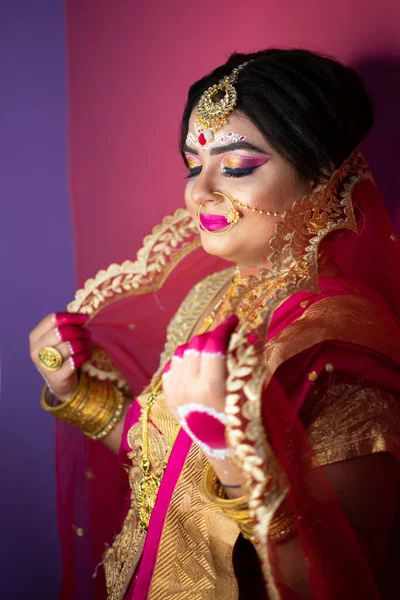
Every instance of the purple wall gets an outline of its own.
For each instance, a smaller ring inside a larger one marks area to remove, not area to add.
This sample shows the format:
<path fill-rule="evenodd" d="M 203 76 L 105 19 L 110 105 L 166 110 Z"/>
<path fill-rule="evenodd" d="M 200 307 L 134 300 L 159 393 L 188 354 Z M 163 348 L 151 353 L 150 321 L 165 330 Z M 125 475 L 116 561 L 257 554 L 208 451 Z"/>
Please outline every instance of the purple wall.
<path fill-rule="evenodd" d="M 66 146 L 67 106 L 64 4 L 61 0 L 1 0 L 0 5 L 0 57 L 1 62 L 0 125 L 0 181 L 1 215 L 0 224 L 1 292 L 0 335 L 2 370 L 0 409 L 0 516 L 1 548 L 0 567 L 2 600 L 37 599 L 56 599 L 60 577 L 60 560 L 55 502 L 54 454 L 54 424 L 51 418 L 40 409 L 39 400 L 42 381 L 30 360 L 28 349 L 28 334 L 38 321 L 49 312 L 62 309 L 73 296 L 75 285 L 67 178 Z"/>

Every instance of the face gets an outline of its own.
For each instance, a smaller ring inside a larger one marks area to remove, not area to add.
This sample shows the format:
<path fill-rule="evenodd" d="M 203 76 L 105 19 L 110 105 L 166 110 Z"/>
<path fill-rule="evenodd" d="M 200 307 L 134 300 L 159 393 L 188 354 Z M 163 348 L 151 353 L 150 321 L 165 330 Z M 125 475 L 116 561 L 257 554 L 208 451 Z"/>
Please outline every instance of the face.
<path fill-rule="evenodd" d="M 261 133 L 242 112 L 235 110 L 228 119 L 222 130 L 245 136 L 245 140 L 228 145 L 214 145 L 206 150 L 191 146 L 185 146 L 185 154 L 189 169 L 185 195 L 186 206 L 199 228 L 202 244 L 206 252 L 236 263 L 244 267 L 268 267 L 269 241 L 272 236 L 279 217 L 272 217 L 249 210 L 253 208 L 265 211 L 282 213 L 291 207 L 294 201 L 312 192 L 312 182 L 305 182 L 297 173 L 266 141 Z M 220 192 L 246 205 L 249 209 L 235 205 L 240 214 L 240 220 L 224 235 L 212 235 L 200 227 L 197 215 L 199 206 L 204 202 L 201 213 L 206 216 L 208 229 L 213 229 L 208 224 L 218 220 L 217 215 L 223 217 L 231 207 L 230 202 L 220 195 L 213 195 L 213 192 Z M 194 109 L 189 124 L 189 131 L 194 133 L 195 113 Z"/>

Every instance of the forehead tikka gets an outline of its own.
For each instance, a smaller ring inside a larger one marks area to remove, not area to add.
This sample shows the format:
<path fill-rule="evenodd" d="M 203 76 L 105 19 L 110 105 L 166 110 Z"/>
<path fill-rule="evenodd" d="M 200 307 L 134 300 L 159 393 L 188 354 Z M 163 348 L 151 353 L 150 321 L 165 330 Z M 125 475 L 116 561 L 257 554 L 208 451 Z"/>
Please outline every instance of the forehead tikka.
<path fill-rule="evenodd" d="M 228 117 L 236 107 L 238 95 L 234 84 L 237 80 L 240 73 L 247 65 L 254 61 L 247 61 L 233 70 L 231 74 L 224 77 L 217 83 L 208 88 L 201 97 L 197 107 L 195 130 L 197 137 L 195 145 L 203 149 L 216 143 L 213 132 L 222 128 L 226 123 Z M 218 143 L 223 145 L 245 139 L 245 136 L 241 136 L 232 132 L 225 133 L 221 132 L 218 136 Z M 193 143 L 193 139 L 188 139 L 194 137 L 192 134 L 188 134 L 187 142 Z M 222 99 L 216 100 L 217 95 L 223 93 Z"/>

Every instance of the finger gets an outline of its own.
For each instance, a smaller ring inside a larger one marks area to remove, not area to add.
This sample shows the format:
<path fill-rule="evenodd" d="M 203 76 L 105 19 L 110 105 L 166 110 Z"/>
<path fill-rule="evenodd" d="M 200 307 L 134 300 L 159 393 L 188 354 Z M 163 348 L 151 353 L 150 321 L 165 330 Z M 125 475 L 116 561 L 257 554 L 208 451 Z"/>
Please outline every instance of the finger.
<path fill-rule="evenodd" d="M 260 341 L 260 337 L 254 333 L 250 331 L 248 334 L 248 341 L 250 345 L 255 345 Z"/>
<path fill-rule="evenodd" d="M 91 340 L 91 334 L 87 329 L 80 326 L 63 326 L 59 328 L 54 328 L 40 339 L 33 345 L 31 345 L 31 356 L 34 362 L 38 365 L 38 354 L 43 347 L 49 346 L 58 348 L 64 340 L 66 342 L 73 340 L 81 339 L 87 341 Z"/>
<path fill-rule="evenodd" d="M 225 389 L 226 369 L 226 355 L 230 337 L 237 325 L 238 319 L 236 315 L 232 315 L 214 330 L 208 334 L 201 356 L 201 361 L 199 375 L 201 377 L 207 377 L 207 381 L 214 382 L 216 393 L 221 393 Z"/>
<path fill-rule="evenodd" d="M 73 341 L 64 342 L 55 346 L 57 350 L 59 350 L 64 360 L 70 357 L 69 356 L 78 354 L 82 352 L 86 352 L 92 356 L 92 352 L 93 344 L 92 340 L 71 340 Z"/>
<path fill-rule="evenodd" d="M 68 360 L 70 367 L 72 371 L 76 371 L 78 369 L 86 362 L 90 359 L 90 354 L 87 352 L 81 352 L 83 353 L 76 354 L 69 357 Z"/>
<path fill-rule="evenodd" d="M 186 382 L 194 382 L 198 376 L 200 371 L 201 355 L 202 349 L 205 344 L 205 335 L 195 337 L 187 344 L 181 347 L 183 351 L 182 376 Z"/>
<path fill-rule="evenodd" d="M 188 344 L 184 344 L 182 345 L 177 347 L 175 350 L 171 360 L 174 361 L 178 362 L 182 362 L 185 351 L 188 349 L 189 345 Z M 172 368 L 173 366 L 173 361 L 171 367 Z"/>
<path fill-rule="evenodd" d="M 169 374 L 171 369 L 171 360 L 169 360 L 165 365 L 163 370 L 162 377 L 163 377 Z"/>
<path fill-rule="evenodd" d="M 236 315 L 232 315 L 222 323 L 214 330 L 208 333 L 202 352 L 203 355 L 207 355 L 226 356 L 226 353 L 230 338 L 238 322 L 238 318 Z"/>
<path fill-rule="evenodd" d="M 36 346 L 39 350 L 42 347 L 47 345 L 52 346 L 58 346 L 62 342 L 67 342 L 73 340 L 80 339 L 87 340 L 91 339 L 91 334 L 88 329 L 84 328 L 80 326 L 72 325 L 65 325 L 63 326 L 54 328 L 44 336 L 37 342 Z"/>
<path fill-rule="evenodd" d="M 91 339 L 91 333 L 88 329 L 78 325 L 61 325 L 63 326 L 56 327 L 55 330 L 56 335 L 60 341 L 69 341 L 77 339 L 87 339 L 85 340 Z"/>
<path fill-rule="evenodd" d="M 184 354 L 188 348 L 188 344 L 184 344 L 177 347 L 172 357 L 170 362 L 169 377 L 169 382 L 175 389 L 178 383 L 181 384 L 183 380 L 183 373 L 181 369 L 184 363 Z M 173 383 L 172 385 L 171 380 Z"/>
<path fill-rule="evenodd" d="M 195 336 L 191 339 L 187 345 L 189 350 L 190 349 L 196 351 L 200 353 L 203 349 L 205 345 L 207 338 L 209 334 L 205 333 L 200 335 Z"/>
<path fill-rule="evenodd" d="M 59 327 L 65 325 L 83 325 L 88 319 L 88 315 L 77 313 L 59 312 L 54 314 L 54 321 L 55 325 Z"/>
<path fill-rule="evenodd" d="M 34 328 L 30 334 L 30 343 L 32 347 L 44 336 L 54 328 L 55 324 L 54 318 L 55 320 L 55 313 L 51 313 L 53 314 L 48 315 Z"/>

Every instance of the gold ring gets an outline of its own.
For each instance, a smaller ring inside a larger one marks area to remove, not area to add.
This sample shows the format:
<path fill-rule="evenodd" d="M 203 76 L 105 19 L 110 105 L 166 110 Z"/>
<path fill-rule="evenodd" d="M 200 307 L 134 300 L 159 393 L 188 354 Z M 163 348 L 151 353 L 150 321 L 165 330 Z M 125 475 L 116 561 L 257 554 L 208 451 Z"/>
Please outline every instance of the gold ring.
<path fill-rule="evenodd" d="M 48 370 L 52 371 L 56 371 L 60 369 L 64 361 L 62 355 L 59 350 L 50 346 L 46 346 L 41 348 L 38 355 L 40 363 Z"/>
<path fill-rule="evenodd" d="M 197 216 L 200 227 L 208 233 L 212 235 L 223 235 L 230 231 L 234 225 L 238 222 L 240 215 L 237 210 L 235 206 L 235 201 L 228 196 L 223 193 L 215 191 L 211 193 L 214 195 L 221 195 L 231 203 L 231 208 L 227 214 L 231 214 L 234 218 L 229 222 L 229 226 L 221 232 L 214 232 L 207 229 L 201 221 L 200 216 L 201 218 L 201 212 L 202 208 L 206 201 L 204 201 L 199 205 Z"/>

